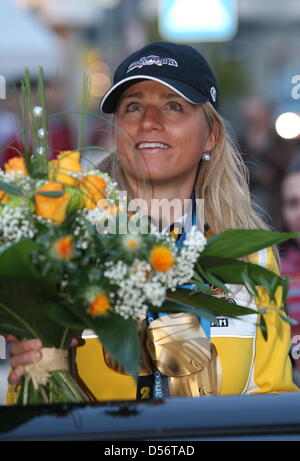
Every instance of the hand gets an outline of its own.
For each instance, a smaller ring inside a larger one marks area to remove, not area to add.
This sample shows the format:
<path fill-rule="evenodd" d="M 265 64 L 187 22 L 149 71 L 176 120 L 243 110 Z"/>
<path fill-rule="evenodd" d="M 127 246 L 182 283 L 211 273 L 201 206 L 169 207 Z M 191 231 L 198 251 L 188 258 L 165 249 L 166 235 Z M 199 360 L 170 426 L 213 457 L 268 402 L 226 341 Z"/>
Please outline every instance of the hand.
<path fill-rule="evenodd" d="M 12 370 L 9 375 L 8 380 L 9 384 L 17 384 L 25 372 L 24 366 L 31 364 L 40 360 L 42 356 L 41 351 L 43 346 L 41 341 L 37 339 L 26 340 L 20 341 L 12 335 L 4 335 L 7 341 L 11 343 L 11 358 L 10 362 L 11 364 Z M 74 337 L 71 342 L 70 347 L 75 347 L 79 345 L 80 340 Z"/>
<path fill-rule="evenodd" d="M 41 350 L 43 346 L 41 341 L 37 339 L 18 341 L 16 338 L 12 337 L 10 343 L 11 341 L 11 364 L 12 370 L 9 375 L 8 380 L 9 384 L 17 384 L 25 372 L 24 366 L 31 364 L 40 360 L 42 355 Z"/>

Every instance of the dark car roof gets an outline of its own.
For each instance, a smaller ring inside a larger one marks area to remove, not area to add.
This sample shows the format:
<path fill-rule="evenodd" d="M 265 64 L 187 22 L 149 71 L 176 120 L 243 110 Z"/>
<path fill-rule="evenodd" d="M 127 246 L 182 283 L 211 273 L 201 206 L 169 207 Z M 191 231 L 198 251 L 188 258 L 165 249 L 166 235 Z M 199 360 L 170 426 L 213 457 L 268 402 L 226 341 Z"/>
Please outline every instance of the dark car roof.
<path fill-rule="evenodd" d="M 296 393 L 248 396 L 233 396 L 190 398 L 174 398 L 163 401 L 153 401 L 101 402 L 97 404 L 51 405 L 22 407 L 18 406 L 0 407 L 0 440 L 162 440 L 166 439 L 181 440 L 240 440 L 281 439 L 300 440 L 300 394 Z"/>

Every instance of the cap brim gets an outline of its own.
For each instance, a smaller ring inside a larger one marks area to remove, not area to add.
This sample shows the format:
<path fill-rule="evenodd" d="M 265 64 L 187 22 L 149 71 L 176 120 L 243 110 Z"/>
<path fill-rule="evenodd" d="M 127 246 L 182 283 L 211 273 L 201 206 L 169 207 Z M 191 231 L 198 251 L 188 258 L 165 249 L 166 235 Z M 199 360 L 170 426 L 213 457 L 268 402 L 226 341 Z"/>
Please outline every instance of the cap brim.
<path fill-rule="evenodd" d="M 170 88 L 191 103 L 196 104 L 203 103 L 208 100 L 208 97 L 200 93 L 192 87 L 182 82 L 175 79 L 159 78 L 147 75 L 135 75 L 122 80 L 111 87 L 103 97 L 100 104 L 100 110 L 106 113 L 115 113 L 118 101 L 121 95 L 124 91 L 138 80 L 151 80 L 156 81 L 165 85 Z"/>

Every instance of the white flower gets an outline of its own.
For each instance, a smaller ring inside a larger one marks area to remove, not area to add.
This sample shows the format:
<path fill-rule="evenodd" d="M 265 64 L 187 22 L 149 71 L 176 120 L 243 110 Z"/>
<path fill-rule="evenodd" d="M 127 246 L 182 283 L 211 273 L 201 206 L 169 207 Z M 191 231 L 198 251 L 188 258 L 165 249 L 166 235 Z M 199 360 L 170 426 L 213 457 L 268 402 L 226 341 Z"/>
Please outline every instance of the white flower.
<path fill-rule="evenodd" d="M 122 246 L 125 250 L 130 251 L 134 251 L 139 249 L 142 243 L 142 240 L 140 236 L 139 235 L 135 235 L 127 234 L 123 236 L 122 237 Z"/>
<path fill-rule="evenodd" d="M 9 242 L 16 242 L 23 238 L 31 239 L 36 235 L 37 231 L 34 224 L 34 220 L 31 214 L 29 206 L 26 201 L 21 201 L 18 206 L 4 206 L 1 212 L 0 217 L 0 240 L 1 244 Z"/>
<path fill-rule="evenodd" d="M 165 288 L 162 284 L 155 282 L 149 282 L 144 285 L 144 292 L 147 299 L 149 301 L 154 305 L 158 307 L 162 305 L 165 300 L 166 292 L 166 286 Z"/>
<path fill-rule="evenodd" d="M 117 282 L 119 283 L 124 279 L 128 272 L 128 266 L 122 261 L 118 261 L 115 265 L 112 261 L 106 263 L 107 268 L 104 274 L 107 278 L 112 280 L 113 282 Z"/>
<path fill-rule="evenodd" d="M 206 239 L 203 234 L 203 233 L 197 230 L 196 226 L 192 226 L 190 232 L 188 233 L 184 242 L 184 246 L 188 246 L 193 247 L 193 251 L 197 251 L 198 255 L 202 252 L 206 245 L 207 240 Z"/>

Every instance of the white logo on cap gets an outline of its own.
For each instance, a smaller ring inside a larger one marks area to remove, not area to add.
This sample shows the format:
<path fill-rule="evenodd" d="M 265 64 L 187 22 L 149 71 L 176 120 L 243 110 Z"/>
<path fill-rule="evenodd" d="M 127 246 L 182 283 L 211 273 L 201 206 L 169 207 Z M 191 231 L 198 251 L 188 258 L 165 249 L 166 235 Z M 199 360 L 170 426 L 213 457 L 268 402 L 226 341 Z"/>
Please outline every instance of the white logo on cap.
<path fill-rule="evenodd" d="M 178 67 L 177 61 L 175 59 L 171 58 L 162 58 L 156 55 L 150 55 L 146 57 L 143 57 L 139 60 L 130 64 L 130 65 L 127 70 L 127 73 L 137 68 L 141 68 L 145 66 L 156 65 L 161 66 L 166 65 Z"/>
<path fill-rule="evenodd" d="M 213 102 L 216 102 L 217 94 L 216 88 L 215 87 L 211 87 L 210 92 Z"/>

